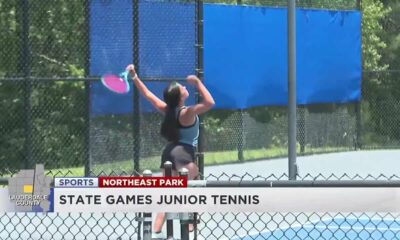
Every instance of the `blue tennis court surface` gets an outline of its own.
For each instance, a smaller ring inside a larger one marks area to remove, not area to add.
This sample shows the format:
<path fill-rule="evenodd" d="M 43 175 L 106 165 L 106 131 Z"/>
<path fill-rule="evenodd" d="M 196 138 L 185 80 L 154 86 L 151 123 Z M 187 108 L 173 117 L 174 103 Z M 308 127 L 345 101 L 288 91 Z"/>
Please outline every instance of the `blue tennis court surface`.
<path fill-rule="evenodd" d="M 360 240 L 373 239 L 400 239 L 400 219 L 386 219 L 368 218 L 364 217 L 360 218 L 346 218 L 341 217 L 315 222 L 308 222 L 302 225 L 288 227 L 283 229 L 279 228 L 261 232 L 255 235 L 250 235 L 240 238 L 235 238 L 233 239 L 250 240 L 275 239 L 356 239 Z"/>

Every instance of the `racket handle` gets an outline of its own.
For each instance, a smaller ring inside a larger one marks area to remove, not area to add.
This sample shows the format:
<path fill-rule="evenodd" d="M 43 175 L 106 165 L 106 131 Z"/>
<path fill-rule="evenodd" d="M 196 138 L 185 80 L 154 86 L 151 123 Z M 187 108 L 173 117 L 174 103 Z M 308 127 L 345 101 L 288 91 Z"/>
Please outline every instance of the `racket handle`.
<path fill-rule="evenodd" d="M 132 78 L 130 73 L 129 70 L 127 70 L 125 71 L 121 73 L 120 72 L 120 77 L 124 79 L 124 80 L 128 82 L 130 80 L 128 79 L 136 80 L 137 76 L 138 77 L 136 72 L 135 74 Z"/>
<path fill-rule="evenodd" d="M 129 75 L 130 77 L 129 71 L 125 71 L 119 74 L 119 76 L 127 82 L 129 79 Z"/>
<path fill-rule="evenodd" d="M 130 77 L 131 75 L 130 74 L 130 70 L 135 70 L 135 67 L 133 64 L 129 64 L 126 68 L 126 73 L 127 71 Z M 132 78 L 132 80 L 136 80 L 137 76 L 138 78 L 136 71 L 135 72 L 135 74 Z"/>

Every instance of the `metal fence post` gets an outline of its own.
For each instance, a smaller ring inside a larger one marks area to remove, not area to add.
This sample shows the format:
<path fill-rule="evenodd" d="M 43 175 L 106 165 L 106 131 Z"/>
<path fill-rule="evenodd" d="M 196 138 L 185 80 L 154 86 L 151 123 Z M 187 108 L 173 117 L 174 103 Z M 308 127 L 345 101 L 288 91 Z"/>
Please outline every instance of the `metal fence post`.
<path fill-rule="evenodd" d="M 288 0 L 288 63 L 289 75 L 288 84 L 289 88 L 288 105 L 288 137 L 289 143 L 288 149 L 289 161 L 288 165 L 289 179 L 295 181 L 297 173 L 296 160 L 297 140 L 296 136 L 297 132 L 296 127 L 296 109 L 297 105 L 296 88 L 296 0 Z"/>
<path fill-rule="evenodd" d="M 85 176 L 89 176 L 91 171 L 90 147 L 90 126 L 91 122 L 90 117 L 91 109 L 90 88 L 91 84 L 90 80 L 85 80 L 84 84 L 85 86 L 85 102 L 86 106 L 85 119 L 85 135 L 84 139 L 85 149 L 84 148 L 85 154 L 85 160 L 84 158 L 85 164 Z M 85 27 L 86 29 L 85 33 L 86 41 L 85 72 L 86 79 L 90 74 L 90 36 L 90 0 L 85 0 Z"/>
<path fill-rule="evenodd" d="M 26 119 L 25 128 L 25 164 L 25 168 L 29 169 L 34 166 L 34 160 L 32 154 L 32 144 L 33 146 L 32 137 L 33 124 L 32 113 L 31 97 L 32 93 L 32 83 L 30 78 L 31 76 L 31 53 L 29 36 L 30 20 L 29 0 L 21 0 L 22 10 L 22 42 L 23 46 L 22 59 L 21 61 L 23 70 L 24 80 L 24 91 L 25 121 Z"/>
<path fill-rule="evenodd" d="M 152 225 L 152 213 L 146 212 L 144 213 L 143 214 L 143 240 L 151 240 L 152 238 L 152 229 L 151 231 Z M 152 176 L 152 172 L 149 170 L 144 170 L 143 175 L 143 177 L 150 177 Z"/>
<path fill-rule="evenodd" d="M 173 221 L 171 218 L 170 220 L 167 213 L 166 216 L 167 219 L 166 222 L 167 235 L 167 239 L 171 238 L 172 237 L 173 239 Z M 164 169 L 166 178 L 167 177 L 171 177 L 172 175 L 172 162 L 168 161 L 164 163 Z"/>
<path fill-rule="evenodd" d="M 140 133 L 140 123 L 141 125 L 140 116 L 140 94 L 137 88 L 134 88 L 133 91 L 133 132 L 134 156 L 133 154 L 134 170 L 138 173 L 140 170 L 139 160 L 140 156 L 140 142 L 141 138 Z M 133 60 L 135 67 L 136 72 L 139 74 L 139 65 L 140 61 L 139 56 L 139 0 L 133 0 Z"/>
<path fill-rule="evenodd" d="M 180 217 L 181 233 L 181 240 L 189 240 L 189 213 L 180 213 Z M 183 168 L 179 170 L 179 175 L 183 177 L 188 177 L 188 170 L 189 169 Z"/>
<path fill-rule="evenodd" d="M 203 33 L 203 22 L 204 24 L 203 15 L 203 0 L 196 0 L 196 12 L 197 34 L 197 41 L 196 45 L 197 49 L 197 64 L 196 73 L 199 79 L 203 81 L 204 69 L 203 70 L 204 65 L 203 60 L 203 48 L 204 44 Z M 199 120 L 200 121 L 199 132 L 198 147 L 197 162 L 201 175 L 201 179 L 204 175 L 204 117 L 200 115 Z M 201 96 L 196 89 L 196 102 L 201 102 Z"/>
<path fill-rule="evenodd" d="M 239 120 L 240 128 L 238 146 L 238 159 L 240 162 L 244 161 L 244 156 L 243 152 L 244 140 L 245 137 L 244 132 L 243 114 L 243 110 L 241 109 L 240 108 L 240 113 Z M 242 5 L 242 0 L 236 0 L 237 5 Z"/>
<path fill-rule="evenodd" d="M 356 0 L 356 6 L 358 10 L 361 10 L 361 4 L 362 0 Z"/>
<path fill-rule="evenodd" d="M 355 142 L 354 144 L 355 150 L 363 148 L 362 147 L 362 118 L 361 101 L 359 101 L 355 103 L 356 124 L 356 131 Z M 361 11 L 361 0 L 356 0 L 356 3 L 357 9 Z M 361 92 L 363 89 L 363 82 L 365 81 L 361 81 L 362 86 L 361 87 Z M 362 59 L 362 66 L 364 66 L 364 62 Z M 364 75 L 364 74 L 363 70 L 362 73 L 362 79 Z"/>

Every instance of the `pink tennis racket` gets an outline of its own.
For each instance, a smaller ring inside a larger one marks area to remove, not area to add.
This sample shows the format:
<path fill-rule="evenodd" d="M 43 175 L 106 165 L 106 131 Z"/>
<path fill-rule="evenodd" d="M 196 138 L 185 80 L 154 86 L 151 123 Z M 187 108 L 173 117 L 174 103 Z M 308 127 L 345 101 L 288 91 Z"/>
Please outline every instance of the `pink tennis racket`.
<path fill-rule="evenodd" d="M 119 94 L 125 94 L 129 92 L 130 90 L 130 86 L 128 81 L 129 75 L 129 71 L 124 71 L 126 72 L 123 72 L 119 75 L 109 74 L 103 75 L 101 79 L 102 84 L 107 88 L 112 91 Z"/>

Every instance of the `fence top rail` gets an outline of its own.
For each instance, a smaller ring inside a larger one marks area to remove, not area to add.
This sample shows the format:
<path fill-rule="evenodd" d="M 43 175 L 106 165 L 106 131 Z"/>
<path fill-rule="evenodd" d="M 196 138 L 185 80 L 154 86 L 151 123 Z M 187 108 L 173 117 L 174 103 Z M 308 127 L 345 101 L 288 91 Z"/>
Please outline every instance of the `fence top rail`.
<path fill-rule="evenodd" d="M 33 81 L 38 81 L 36 82 L 42 81 L 46 82 L 47 81 L 51 82 L 64 81 L 69 81 L 73 82 L 78 81 L 99 81 L 102 76 L 94 76 L 89 76 L 82 77 L 74 76 L 55 76 L 51 77 L 37 76 L 32 76 L 26 77 L 22 76 L 8 77 L 0 77 L 0 81 L 24 81 L 28 80 Z M 186 78 L 181 76 L 161 77 L 157 76 L 151 77 L 153 76 L 144 76 L 140 78 L 142 81 L 155 82 L 166 82 L 166 83 L 174 81 L 186 81 Z M 400 74 L 400 69 L 391 69 L 389 70 L 362 70 L 363 73 L 369 75 L 366 77 L 370 76 L 374 76 L 377 74 Z"/>
<path fill-rule="evenodd" d="M 73 82 L 78 81 L 99 81 L 101 78 L 101 76 L 76 77 L 72 77 L 68 76 L 64 77 L 39 77 L 32 76 L 28 77 L 0 77 L 0 81 L 24 81 L 28 80 L 33 81 L 51 81 L 55 82 L 60 81 L 69 81 Z M 164 82 L 168 83 L 174 81 L 186 81 L 186 77 L 142 77 L 141 79 L 142 81 L 155 82 Z"/>
<path fill-rule="evenodd" d="M 244 187 L 271 188 L 277 188 L 300 187 L 336 187 L 340 188 L 355 187 L 359 188 L 362 187 L 400 187 L 400 180 L 278 180 L 268 181 L 236 180 L 193 180 L 188 180 L 188 187 L 210 187 L 214 188 L 223 187 L 233 187 L 237 188 Z M 0 185 L 8 185 L 9 178 L 0 178 Z M 55 185 L 53 179 L 51 185 Z"/>
<path fill-rule="evenodd" d="M 285 180 L 263 181 L 239 180 L 229 181 L 211 180 L 213 181 L 205 180 L 192 180 L 188 181 L 188 187 L 249 187 L 272 188 L 301 187 L 400 187 L 400 180 Z"/>

